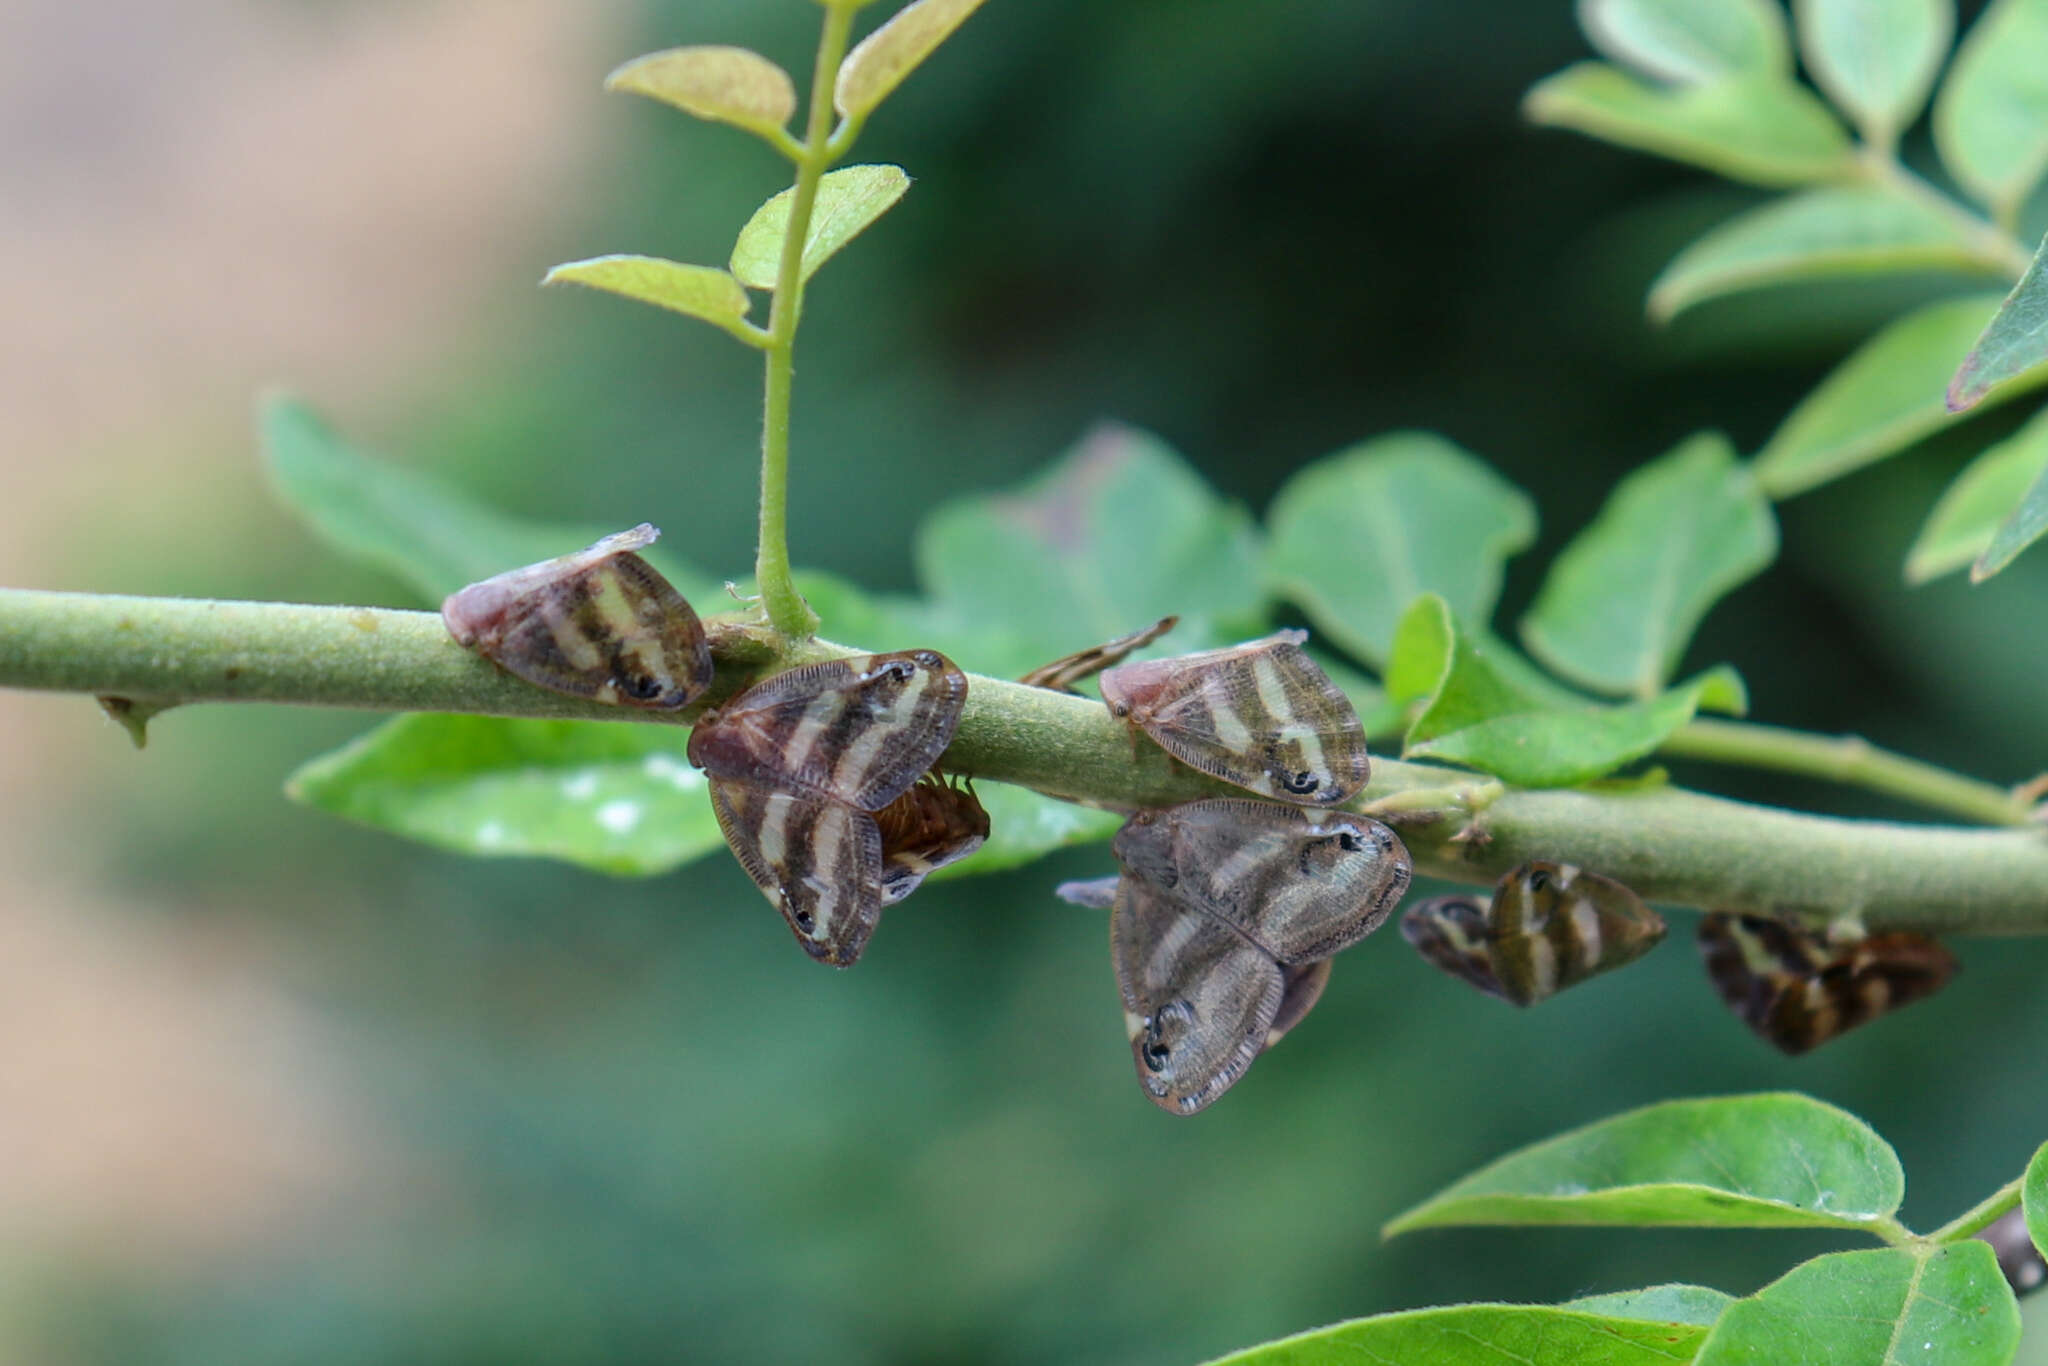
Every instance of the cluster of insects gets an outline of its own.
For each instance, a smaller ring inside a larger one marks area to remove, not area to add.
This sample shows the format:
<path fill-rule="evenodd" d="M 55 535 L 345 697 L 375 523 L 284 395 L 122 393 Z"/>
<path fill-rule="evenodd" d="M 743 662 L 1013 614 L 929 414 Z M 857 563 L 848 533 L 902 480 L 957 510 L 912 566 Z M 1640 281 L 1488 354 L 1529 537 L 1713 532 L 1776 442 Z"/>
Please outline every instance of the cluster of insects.
<path fill-rule="evenodd" d="M 1192 1114 L 1214 1101 L 1310 1010 L 1326 987 L 1333 957 L 1383 924 L 1410 885 L 1411 858 L 1393 829 L 1370 817 L 1336 809 L 1363 791 L 1371 768 L 1362 726 L 1349 700 L 1302 649 L 1306 633 L 1290 630 L 1234 647 L 1133 664 L 1123 661 L 1175 625 L 1173 618 L 1033 670 L 1021 682 L 1063 691 L 1096 674 L 1108 710 L 1181 762 L 1259 797 L 1204 799 L 1131 814 L 1111 844 L 1119 875 L 1058 888 L 1065 900 L 1110 910 L 1112 959 L 1139 1082 L 1162 1109 Z M 969 679 L 940 652 L 919 649 L 816 662 L 770 676 L 696 720 L 688 745 L 730 849 L 812 958 L 841 967 L 857 961 L 885 908 L 911 894 L 931 871 L 974 853 L 989 835 L 989 818 L 972 791 L 937 769 L 963 714 Z M 645 523 L 577 552 L 470 585 L 446 599 L 441 613 L 453 639 L 536 686 L 617 706 L 676 711 L 702 699 L 714 678 L 707 633 L 689 604 L 640 554 L 659 534 Z M 1425 960 L 1486 993 L 1523 1007 L 1639 958 L 1664 939 L 1666 923 L 1622 883 L 1566 864 L 1532 860 L 1506 874 L 1488 899 L 1461 893 L 1427 899 L 1404 914 L 1401 932 Z M 1702 917 L 1698 939 L 1709 978 L 1726 1004 L 1758 1034 L 1787 1053 L 1801 1053 L 1943 986 L 1956 961 L 1931 937 L 1898 931 L 1837 943 L 1772 919 L 1715 911 Z"/>

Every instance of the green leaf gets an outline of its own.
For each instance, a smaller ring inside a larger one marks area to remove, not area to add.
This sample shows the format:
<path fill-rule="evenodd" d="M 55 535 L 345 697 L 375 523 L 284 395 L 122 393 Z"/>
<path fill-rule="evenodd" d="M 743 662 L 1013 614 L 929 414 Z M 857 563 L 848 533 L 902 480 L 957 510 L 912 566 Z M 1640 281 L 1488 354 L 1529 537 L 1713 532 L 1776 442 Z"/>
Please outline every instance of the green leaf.
<path fill-rule="evenodd" d="M 1391 697 L 1411 698 L 1419 681 L 1435 671 L 1437 678 L 1427 705 L 1409 726 L 1403 757 L 1441 759 L 1475 768 L 1524 787 L 1573 786 L 1605 775 L 1650 752 L 1703 706 L 1739 712 L 1746 705 L 1741 682 L 1725 665 L 1647 701 L 1615 706 L 1563 706 L 1520 685 L 1457 627 L 1441 599 L 1428 594 L 1417 601 L 1397 632 L 1399 652 L 1387 669 Z M 1430 657 L 1449 641 L 1449 657 Z"/>
<path fill-rule="evenodd" d="M 1790 50 L 1781 8 L 1772 0 L 1729 0 L 1703 5 L 1695 0 L 1578 0 L 1578 22 L 1592 45 L 1611 59 L 1657 80 L 1678 84 L 1695 84 L 1738 75 L 1790 75 Z"/>
<path fill-rule="evenodd" d="M 1805 63 L 1822 90 L 1857 122 L 1868 142 L 1889 148 L 1919 114 L 1954 32 L 1954 0 L 1795 0 L 1795 11 Z"/>
<path fill-rule="evenodd" d="M 1480 461 L 1443 438 L 1430 433 L 1408 432 L 1384 436 L 1322 459 L 1292 476 L 1275 498 L 1267 520 L 1272 534 L 1264 574 L 1274 593 L 1297 604 L 1318 628 L 1347 650 L 1374 665 L 1386 660 L 1400 615 L 1419 594 L 1441 594 L 1461 621 L 1482 623 L 1490 617 L 1500 589 L 1503 562 L 1529 545 L 1536 535 L 1536 512 L 1530 499 Z"/>
<path fill-rule="evenodd" d="M 2001 523 L 2009 517 L 2048 466 L 2048 410 L 2043 410 L 2012 436 L 1982 452 L 1951 483 L 1934 506 L 1908 554 L 1903 571 L 1907 584 L 1918 585 L 1966 566 L 1989 549 Z"/>
<path fill-rule="evenodd" d="M 1537 123 L 1569 128 L 1618 145 L 1694 164 L 1740 181 L 1769 186 L 1801 185 L 1840 177 L 1854 167 L 1853 150 L 1845 132 L 1820 101 L 1803 88 L 1777 76 L 1736 78 L 1673 88 L 1654 87 L 1604 63 L 1579 63 L 1538 83 L 1524 99 L 1524 114 Z"/>
<path fill-rule="evenodd" d="M 1595 689 L 1649 698 L 1672 676 L 1699 621 L 1717 600 L 1767 566 L 1778 552 L 1777 528 L 1771 510 L 1725 436 L 1702 433 L 1617 484 L 1597 518 L 1567 546 L 1553 566 L 1522 626 L 1522 638 L 1534 656 L 1560 676 Z"/>
<path fill-rule="evenodd" d="M 2025 1220 L 2031 1239 L 2044 1257 L 2048 1257 L 2048 1144 L 2044 1144 L 2035 1153 L 2024 1174 L 2022 1189 L 2022 1202 Z"/>
<path fill-rule="evenodd" d="M 286 783 L 290 797 L 321 810 L 449 850 L 476 856 L 543 856 L 614 875 L 647 876 L 670 870 L 718 848 L 723 842 L 705 791 L 705 777 L 686 762 L 687 731 L 677 727 L 627 723 L 534 720 L 418 713 L 389 720 L 353 742 L 302 766 Z"/>
<path fill-rule="evenodd" d="M 1735 1297 L 1709 1287 L 1678 1283 L 1574 1299 L 1561 1307 L 1615 1318 L 1691 1324 L 1710 1328 Z"/>
<path fill-rule="evenodd" d="M 264 455 L 278 499 L 335 550 L 392 574 L 416 590 L 423 602 L 436 603 L 460 587 L 505 570 L 573 551 L 618 528 L 565 525 L 516 519 L 481 506 L 452 486 L 425 473 L 365 457 L 343 441 L 302 402 L 280 395 L 265 400 L 258 416 Z M 699 605 L 712 601 L 716 583 L 657 548 L 647 554 L 684 596 Z"/>
<path fill-rule="evenodd" d="M 1655 319 L 1665 322 L 1698 302 L 1746 289 L 1833 277 L 1933 269 L 1996 272 L 1952 218 L 1921 202 L 1880 187 L 1836 187 L 1797 193 L 1745 214 L 1705 234 L 1673 259 L 1651 287 L 1648 310 Z"/>
<path fill-rule="evenodd" d="M 1941 1247 L 1904 1247 L 1828 1254 L 1804 1263 L 1755 1294 L 1728 1307 L 1699 1350 L 1698 1366 L 1731 1366 L 1735 1363 L 1796 1362 L 1803 1366 L 1870 1366 L 1875 1363 L 1939 1366 L 2008 1366 L 2019 1346 L 2019 1309 L 1988 1244 L 1968 1240 Z"/>
<path fill-rule="evenodd" d="M 1929 304 L 1893 322 L 1846 359 L 1789 414 L 1757 457 L 1753 470 L 1760 485 L 1774 499 L 1788 498 L 1896 453 L 1958 420 L 1943 398 L 1955 357 L 1964 353 L 1998 306 L 1993 296 L 1973 295 Z M 2003 398 L 2018 389 L 2000 391 Z"/>
<path fill-rule="evenodd" d="M 575 283 L 662 307 L 709 322 L 752 343 L 757 340 L 745 324 L 750 302 L 746 291 L 730 273 L 716 268 L 684 264 L 653 257 L 620 254 L 557 265 L 544 276 L 542 284 Z"/>
<path fill-rule="evenodd" d="M 962 656 L 982 671 L 1012 677 L 1050 659 L 1114 638 L 1172 613 L 1183 619 L 1168 642 L 1175 651 L 1196 650 L 1257 628 L 1264 601 L 1258 585 L 1259 539 L 1246 511 L 1217 497 L 1197 473 L 1157 439 L 1131 429 L 1105 426 L 1094 431 L 1049 470 L 1011 492 L 970 497 L 940 506 L 919 528 L 915 549 L 920 578 L 932 596 L 933 625 L 950 628 L 976 647 Z"/>
<path fill-rule="evenodd" d="M 905 172 L 894 165 L 856 165 L 827 173 L 821 178 L 801 258 L 800 277 L 806 281 L 821 265 L 902 198 L 911 181 Z M 774 290 L 793 196 L 793 189 L 780 192 L 761 206 L 740 232 L 730 260 L 732 274 L 747 287 Z"/>
<path fill-rule="evenodd" d="M 1992 389 L 2025 374 L 2033 374 L 2035 384 L 2042 378 L 2044 361 L 2048 361 L 2048 268 L 2048 237 L 2044 241 L 2013 291 L 2005 298 L 1949 384 L 1946 399 L 1950 412 L 1961 412 L 1977 405 Z"/>
<path fill-rule="evenodd" d="M 1707 1330 L 1687 1324 L 1643 1322 L 1579 1312 L 1567 1307 L 1493 1304 L 1472 1304 L 1395 1313 L 1342 1323 L 1243 1350 L 1215 1360 L 1209 1366 L 1393 1366 L 1394 1362 L 1441 1366 L 1662 1366 L 1691 1361 Z"/>
<path fill-rule="evenodd" d="M 1996 0 L 1977 20 L 1961 47 L 1935 105 L 1934 137 L 1945 165 L 1958 182 L 2005 221 L 2011 221 L 2048 166 L 2048 0 Z"/>
<path fill-rule="evenodd" d="M 1719 1098 L 1671 1101 L 1628 1112 L 1523 1149 L 1483 1168 L 1390 1222 L 1382 1232 L 1389 1237 L 1421 1228 L 1469 1225 L 1526 1225 L 1869 1228 L 1891 1220 L 1903 1197 L 1904 1177 L 1895 1153 L 1874 1131 L 1852 1115 L 1801 1094 L 1766 1093 Z"/>
<path fill-rule="evenodd" d="M 665 102 L 698 118 L 727 123 L 772 139 L 784 130 L 795 109 L 795 91 L 789 75 L 772 61 L 747 49 L 728 46 L 686 46 L 649 54 L 624 63 L 606 78 L 605 89 L 642 95 Z"/>
<path fill-rule="evenodd" d="M 839 70 L 834 99 L 840 113 L 850 118 L 864 118 L 971 15 L 984 0 L 914 0 L 864 39 L 846 56 Z"/>
<path fill-rule="evenodd" d="M 1971 581 L 1979 584 L 2006 567 L 2024 550 L 2048 531 L 2048 470 L 2037 475 L 2017 506 L 1995 532 L 1990 543 L 1972 566 Z"/>

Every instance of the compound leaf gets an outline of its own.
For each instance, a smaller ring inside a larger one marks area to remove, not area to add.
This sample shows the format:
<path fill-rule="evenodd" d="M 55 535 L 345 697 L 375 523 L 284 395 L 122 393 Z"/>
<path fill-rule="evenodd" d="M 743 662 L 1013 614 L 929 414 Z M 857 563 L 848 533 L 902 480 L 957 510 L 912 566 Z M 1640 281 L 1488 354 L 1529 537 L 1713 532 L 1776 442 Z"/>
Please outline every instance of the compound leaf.
<path fill-rule="evenodd" d="M 2043 1144 L 2031 1160 L 2023 1177 L 2022 1200 L 2025 1221 L 2032 1241 L 2044 1257 L 2048 1257 L 2048 1144 Z"/>
<path fill-rule="evenodd" d="M 2048 166 L 2048 0 L 1996 0 L 1978 19 L 1963 43 L 1937 99 L 1933 121 L 1936 145 L 1945 164 L 1958 182 L 2005 221 L 2011 221 Z"/>
<path fill-rule="evenodd" d="M 1578 0 L 1577 21 L 1593 46 L 1610 58 L 1656 80 L 1683 85 L 1742 75 L 1790 75 L 1790 52 L 1782 9 L 1772 0 L 1731 0 L 1705 5 L 1689 0 Z"/>
<path fill-rule="evenodd" d="M 1895 1153 L 1873 1130 L 1849 1113 L 1797 1093 L 1763 1093 L 1730 1097 L 1671 1101 L 1624 1113 L 1528 1147 L 1491 1163 L 1390 1222 L 1382 1232 L 1388 1237 L 1422 1228 L 1468 1225 L 1608 1225 L 1722 1227 L 1822 1227 L 1868 1229 L 1893 1217 L 1903 1197 L 1904 1176 Z"/>
<path fill-rule="evenodd" d="M 653 53 L 632 60 L 615 69 L 606 79 L 604 89 L 638 94 L 662 101 L 702 119 L 724 122 L 771 138 L 785 128 L 795 109 L 795 91 L 789 75 L 772 61 L 748 49 L 728 46 L 687 46 Z"/>
<path fill-rule="evenodd" d="M 1817 84 L 1857 122 L 1868 142 L 1887 148 L 1919 114 L 1953 35 L 1954 0 L 1796 0 L 1795 11 L 1803 54 Z"/>
<path fill-rule="evenodd" d="M 1978 404 L 1993 388 L 2030 372 L 2041 371 L 2048 358 L 2048 270 L 2043 269 L 2048 257 L 2048 237 L 2044 241 L 2013 291 L 2005 298 L 1949 384 L 1946 403 L 1951 412 L 1961 412 Z"/>
<path fill-rule="evenodd" d="M 750 306 L 748 295 L 737 279 L 726 270 L 637 255 L 617 254 L 557 265 L 544 276 L 542 284 L 574 283 L 658 306 L 703 320 L 752 342 L 745 320 Z"/>
<path fill-rule="evenodd" d="M 1611 1317 L 1662 1322 L 1686 1323 L 1709 1328 L 1735 1297 L 1709 1287 L 1679 1283 L 1673 1283 L 1634 1290 L 1584 1297 L 1570 1301 L 1562 1307 Z"/>
<path fill-rule="evenodd" d="M 843 59 L 836 82 L 835 107 L 848 118 L 864 118 L 937 48 L 982 4 L 984 0 L 914 0 L 866 37 Z"/>

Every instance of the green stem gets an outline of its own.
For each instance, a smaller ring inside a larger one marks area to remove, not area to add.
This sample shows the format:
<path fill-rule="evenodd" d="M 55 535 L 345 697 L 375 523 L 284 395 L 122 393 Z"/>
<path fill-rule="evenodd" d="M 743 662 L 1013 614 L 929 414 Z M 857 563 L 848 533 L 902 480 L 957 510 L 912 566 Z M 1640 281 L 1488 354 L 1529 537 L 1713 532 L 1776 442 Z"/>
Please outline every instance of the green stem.
<path fill-rule="evenodd" d="M 803 284 L 802 259 L 820 180 L 838 149 L 828 146 L 837 73 L 848 46 L 855 5 L 828 2 L 816 59 L 804 141 L 798 152 L 789 213 L 768 326 L 766 342 L 761 485 L 756 580 L 768 621 L 783 636 L 800 641 L 813 635 L 819 620 L 796 588 L 791 570 L 787 532 L 788 470 L 794 340 L 801 313 Z"/>
<path fill-rule="evenodd" d="M 1956 1242 L 1969 1237 L 1987 1227 L 2021 1202 L 2024 1179 L 2024 1175 L 2014 1179 L 1955 1219 L 1924 1236 L 1922 1241 L 1939 1244 Z"/>
<path fill-rule="evenodd" d="M 1402 829 L 1421 873 L 1484 885 L 1530 857 L 1568 861 L 1619 878 L 1653 900 L 1823 922 L 1854 914 L 1872 929 L 1908 928 L 1947 933 L 2048 933 L 2048 843 L 2037 831 L 1965 829 L 1822 818 L 1738 803 L 1667 787 L 1502 792 L 1490 801 L 1490 779 L 1439 767 L 1380 759 L 1357 805 L 1411 806 L 1397 795 L 1420 790 L 1461 792 L 1471 800 L 1440 805 L 1432 796 Z M 0 686 L 116 696 L 154 705 L 215 701 L 263 701 L 341 707 L 629 721 L 688 721 L 607 707 L 530 687 L 452 643 L 437 615 L 420 612 L 0 590 Z M 951 770 L 1113 809 L 1164 805 L 1234 790 L 1171 760 L 1092 700 L 974 675 L 961 725 L 944 763 Z M 719 671 L 710 702 L 727 695 L 764 670 L 855 652 L 827 641 L 795 641 L 742 615 L 707 618 Z M 1463 806 L 1482 808 L 1469 824 Z"/>
<path fill-rule="evenodd" d="M 1658 749 L 1660 755 L 1782 771 L 1857 786 L 1973 821 L 1994 825 L 2027 826 L 2036 819 L 2036 805 L 2008 790 L 1882 749 L 1857 736 L 1824 736 L 1753 723 L 1698 719 L 1675 731 Z"/>

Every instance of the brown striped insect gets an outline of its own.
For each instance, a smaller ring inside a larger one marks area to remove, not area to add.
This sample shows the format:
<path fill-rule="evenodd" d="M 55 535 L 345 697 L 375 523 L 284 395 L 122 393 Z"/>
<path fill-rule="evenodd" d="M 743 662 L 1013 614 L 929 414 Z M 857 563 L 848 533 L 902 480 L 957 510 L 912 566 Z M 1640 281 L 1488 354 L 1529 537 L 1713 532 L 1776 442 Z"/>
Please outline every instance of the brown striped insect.
<path fill-rule="evenodd" d="M 1659 944 L 1668 930 L 1663 919 L 1622 883 L 1564 864 L 1533 860 L 1512 870 L 1499 881 L 1489 902 L 1468 894 L 1443 895 L 1421 902 L 1403 915 L 1401 932 L 1426 961 L 1486 993 L 1526 1008 L 1590 977 L 1632 963 Z"/>
<path fill-rule="evenodd" d="M 1756 1033 L 1786 1054 L 1801 1054 L 1893 1010 L 1930 996 L 1948 983 L 1959 965 L 1947 949 L 1929 935 L 1907 931 L 1886 932 L 1841 945 L 1774 919 L 1716 910 L 1702 917 L 1697 935 L 1708 977 L 1725 1003 Z"/>
<path fill-rule="evenodd" d="M 660 532 L 645 523 L 574 553 L 507 572 L 460 589 L 445 600 L 440 611 L 452 638 L 522 679 L 549 690 L 627 707 L 672 710 L 688 705 L 709 687 L 714 665 L 700 620 L 687 601 L 636 552 L 656 540 Z"/>
<path fill-rule="evenodd" d="M 927 773 L 901 796 L 874 815 L 881 837 L 883 905 L 891 905 L 909 895 L 933 871 L 971 855 L 984 843 L 990 832 L 989 816 L 969 786 L 954 786 L 935 773 Z"/>
<path fill-rule="evenodd" d="M 1284 631 L 1231 648 L 1121 666 L 1102 674 L 1101 691 L 1113 714 L 1134 724 L 1180 761 L 1238 786 L 1281 801 L 1320 805 L 1343 802 L 1364 786 L 1370 769 L 1362 725 L 1349 700 L 1301 648 L 1306 632 Z"/>
<path fill-rule="evenodd" d="M 738 860 L 814 958 L 843 967 L 857 961 L 885 906 L 909 893 L 933 866 L 972 851 L 960 847 L 974 814 L 929 792 L 896 809 L 949 744 L 965 704 L 966 676 L 936 651 L 916 650 L 816 663 L 770 677 L 701 719 L 689 739 L 688 758 L 707 772 L 715 815 Z M 893 839 L 887 844 L 876 813 L 887 814 Z"/>
<path fill-rule="evenodd" d="M 1158 639 L 1178 625 L 1178 616 L 1167 616 L 1149 626 L 1126 635 L 1044 664 L 1023 675 L 1018 681 L 1024 684 L 1069 693 L 1076 693 L 1075 684 L 1119 664 L 1131 654 Z"/>
<path fill-rule="evenodd" d="M 1254 1059 L 1306 1015 L 1328 980 L 1327 959 L 1381 925 L 1411 880 L 1408 852 L 1390 829 L 1365 817 L 1242 799 L 1210 799 L 1133 815 L 1111 846 L 1121 868 L 1111 913 L 1112 956 L 1139 1082 L 1149 1098 L 1172 1113 L 1191 1114 L 1210 1104 L 1241 1077 Z"/>

